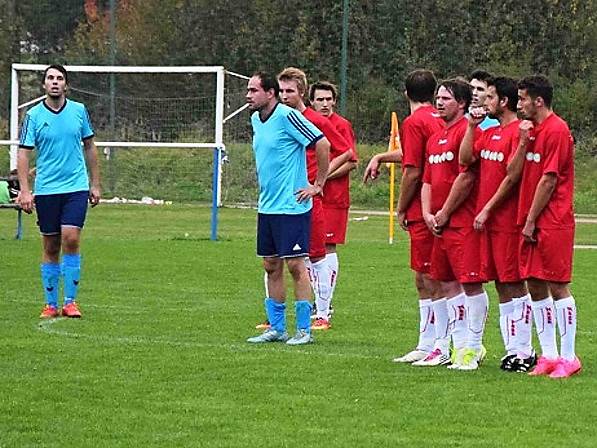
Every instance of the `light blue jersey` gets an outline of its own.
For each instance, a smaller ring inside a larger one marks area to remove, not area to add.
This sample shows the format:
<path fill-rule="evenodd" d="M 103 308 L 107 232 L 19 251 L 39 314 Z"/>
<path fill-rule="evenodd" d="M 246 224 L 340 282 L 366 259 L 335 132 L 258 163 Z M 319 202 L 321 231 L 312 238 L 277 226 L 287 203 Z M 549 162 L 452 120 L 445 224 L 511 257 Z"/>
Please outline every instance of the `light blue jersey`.
<path fill-rule="evenodd" d="M 253 129 L 253 147 L 255 155 L 259 188 L 258 213 L 267 214 L 304 214 L 312 208 L 311 200 L 298 204 L 295 193 L 300 189 L 308 186 L 306 163 L 306 147 L 316 142 L 323 137 L 322 133 L 299 112 L 285 105 L 278 103 L 268 118 L 263 122 L 256 111 L 251 117 Z"/>
<path fill-rule="evenodd" d="M 489 116 L 486 116 L 482 122 L 478 125 L 479 128 L 484 131 L 484 130 L 497 126 L 500 124 L 498 120 L 494 118 L 490 118 Z"/>
<path fill-rule="evenodd" d="M 20 148 L 37 150 L 35 187 L 33 192 L 37 195 L 55 194 L 89 190 L 89 183 L 86 165 L 81 141 L 93 137 L 94 133 L 87 110 L 83 104 L 67 99 L 64 105 L 59 111 L 53 111 L 43 102 L 39 103 L 28 111 L 21 127 L 20 140 Z"/>

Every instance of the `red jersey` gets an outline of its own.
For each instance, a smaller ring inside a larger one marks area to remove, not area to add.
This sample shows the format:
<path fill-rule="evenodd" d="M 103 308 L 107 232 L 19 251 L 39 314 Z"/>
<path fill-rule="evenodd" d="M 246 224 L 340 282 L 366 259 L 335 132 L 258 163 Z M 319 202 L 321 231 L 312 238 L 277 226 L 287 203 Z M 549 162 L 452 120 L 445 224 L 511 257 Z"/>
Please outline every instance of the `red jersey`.
<path fill-rule="evenodd" d="M 494 196 L 507 173 L 508 164 L 515 155 L 519 140 L 519 121 L 517 119 L 503 127 L 499 126 L 491 127 L 482 132 L 479 138 L 475 140 L 473 152 L 480 162 L 479 185 L 476 213 L 480 212 L 490 199 Z M 507 198 L 495 209 L 487 223 L 488 229 L 504 231 L 513 229 L 516 223 L 518 203 L 518 185 Z"/>
<path fill-rule="evenodd" d="M 429 105 L 421 107 L 404 120 L 400 129 L 400 137 L 403 154 L 402 167 L 403 172 L 407 166 L 419 168 L 424 171 L 425 165 L 425 150 L 428 139 L 433 134 L 440 131 L 445 128 L 445 122 L 439 117 L 435 108 Z M 407 222 L 422 221 L 422 215 L 420 193 L 420 184 L 415 194 L 406 211 L 406 218 Z"/>
<path fill-rule="evenodd" d="M 459 158 L 459 149 L 466 130 L 468 122 L 466 116 L 462 118 L 447 128 L 435 133 L 429 138 L 426 148 L 426 159 L 423 182 L 431 185 L 431 212 L 435 213 L 440 210 L 448 197 L 453 184 L 460 171 Z M 453 227 L 464 227 L 471 226 L 475 215 L 476 201 L 476 189 L 474 189 L 469 196 L 452 214 L 448 226 Z"/>
<path fill-rule="evenodd" d="M 350 145 L 338 132 L 328 118 L 323 116 L 308 106 L 303 112 L 303 115 L 321 131 L 330 143 L 330 160 L 342 154 L 350 149 Z M 317 160 L 315 148 L 315 144 L 307 147 L 306 155 L 308 180 L 312 184 L 315 182 L 317 174 Z"/>
<path fill-rule="evenodd" d="M 349 173 L 343 176 L 328 180 L 325 185 L 323 198 L 324 208 L 349 208 L 350 204 L 349 183 Z M 352 156 L 351 161 L 357 162 L 358 158 L 356 150 L 356 138 L 351 123 L 346 119 L 336 113 L 333 113 L 327 118 L 334 126 L 338 132 L 352 148 Z"/>
<path fill-rule="evenodd" d="M 536 227 L 544 229 L 571 228 L 575 225 L 573 208 L 574 174 L 574 143 L 573 138 L 566 122 L 553 112 L 540 124 L 535 126 L 531 134 L 531 141 L 527 148 L 520 189 L 518 213 L 518 225 L 524 225 L 532 203 L 538 183 L 544 174 L 553 173 L 557 176 L 556 186 L 547 204 L 538 217 L 536 223 Z"/>

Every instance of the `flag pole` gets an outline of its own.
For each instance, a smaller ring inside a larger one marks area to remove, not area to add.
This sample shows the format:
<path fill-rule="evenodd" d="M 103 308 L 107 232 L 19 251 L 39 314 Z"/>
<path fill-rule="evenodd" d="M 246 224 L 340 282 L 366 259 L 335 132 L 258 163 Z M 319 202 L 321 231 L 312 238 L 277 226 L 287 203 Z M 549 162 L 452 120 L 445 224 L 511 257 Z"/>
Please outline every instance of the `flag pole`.
<path fill-rule="evenodd" d="M 389 244 L 393 244 L 394 236 L 394 214 L 395 200 L 395 171 L 396 163 L 389 163 L 390 177 L 390 183 L 389 190 L 390 188 L 389 207 Z M 388 150 L 391 151 L 395 151 L 400 149 L 400 145 L 398 123 L 398 119 L 396 113 L 392 111 L 391 118 L 391 129 Z"/>

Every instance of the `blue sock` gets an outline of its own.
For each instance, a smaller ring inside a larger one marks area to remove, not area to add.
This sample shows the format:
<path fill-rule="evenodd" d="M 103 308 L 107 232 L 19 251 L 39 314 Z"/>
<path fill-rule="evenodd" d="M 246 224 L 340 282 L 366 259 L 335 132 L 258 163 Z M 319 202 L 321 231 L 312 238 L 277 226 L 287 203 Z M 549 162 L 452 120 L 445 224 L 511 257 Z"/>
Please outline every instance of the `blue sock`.
<path fill-rule="evenodd" d="M 271 298 L 266 298 L 264 301 L 266 313 L 270 324 L 272 329 L 282 333 L 286 331 L 286 304 L 278 302 Z"/>
<path fill-rule="evenodd" d="M 80 254 L 64 254 L 62 260 L 62 273 L 64 277 L 64 296 L 65 298 L 64 303 L 66 304 L 76 300 L 80 278 L 80 272 L 81 258 Z"/>
<path fill-rule="evenodd" d="M 311 322 L 310 318 L 312 307 L 308 300 L 304 300 L 296 299 L 295 304 L 296 320 L 296 324 L 297 330 L 303 330 L 310 334 L 311 328 Z"/>
<path fill-rule="evenodd" d="M 46 303 L 51 306 L 56 307 L 58 306 L 58 290 L 60 274 L 60 265 L 57 263 L 42 263 L 40 267 L 41 273 L 42 285 L 44 289 L 44 294 Z"/>

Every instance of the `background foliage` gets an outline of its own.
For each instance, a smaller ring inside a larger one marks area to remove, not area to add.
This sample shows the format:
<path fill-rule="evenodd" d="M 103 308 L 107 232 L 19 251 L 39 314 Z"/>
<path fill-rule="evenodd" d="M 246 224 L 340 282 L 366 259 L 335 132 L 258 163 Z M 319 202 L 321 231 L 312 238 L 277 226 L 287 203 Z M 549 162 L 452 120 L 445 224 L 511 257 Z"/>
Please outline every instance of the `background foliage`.
<path fill-rule="evenodd" d="M 404 74 L 417 67 L 431 68 L 441 77 L 465 74 L 478 67 L 484 67 L 496 73 L 518 76 L 535 72 L 549 74 L 556 86 L 556 108 L 569 122 L 579 137 L 591 132 L 597 109 L 595 45 L 597 41 L 595 0 L 555 0 L 483 2 L 463 0 L 455 7 L 452 1 L 361 0 L 350 2 L 349 35 L 349 79 L 348 114 L 363 141 L 379 141 L 385 138 L 387 117 L 391 110 L 407 111 L 400 95 Z M 222 65 L 235 72 L 250 74 L 259 67 L 277 71 L 290 64 L 304 68 L 312 79 L 325 78 L 338 81 L 342 19 L 342 0 L 320 0 L 316 2 L 274 0 L 224 0 L 216 2 L 204 0 L 118 0 L 116 14 L 116 63 L 132 65 Z M 0 23 L 0 81 L 5 90 L 8 86 L 11 62 L 62 62 L 72 64 L 109 64 L 108 0 L 67 0 L 59 2 L 48 0 L 0 0 L 0 9 L 6 12 Z M 2 95 L 2 118 L 7 114 L 7 95 Z"/>

